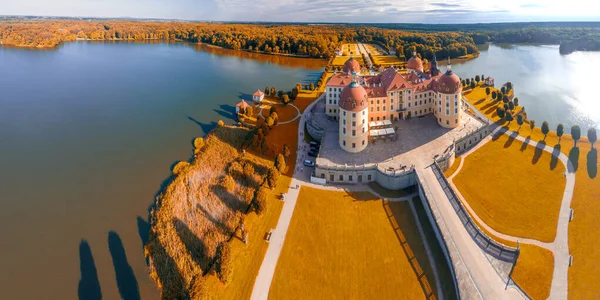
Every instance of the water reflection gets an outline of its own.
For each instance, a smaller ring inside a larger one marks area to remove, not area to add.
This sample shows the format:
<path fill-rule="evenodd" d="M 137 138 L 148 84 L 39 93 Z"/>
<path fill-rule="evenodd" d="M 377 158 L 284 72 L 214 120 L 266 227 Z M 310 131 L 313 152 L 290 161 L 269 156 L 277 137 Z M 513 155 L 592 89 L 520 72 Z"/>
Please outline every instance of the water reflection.
<path fill-rule="evenodd" d="M 558 45 L 515 45 L 499 44 L 479 48 L 481 53 L 478 59 L 455 64 L 452 69 L 461 77 L 473 77 L 477 74 L 484 74 L 495 78 L 496 85 L 500 86 L 507 81 L 511 81 L 515 87 L 516 95 L 526 108 L 529 118 L 540 121 L 547 120 L 553 129 L 560 123 L 564 123 L 567 133 L 571 126 L 578 124 L 582 127 L 582 131 L 586 131 L 588 127 L 595 126 L 600 123 L 600 104 L 595 97 L 595 70 L 600 69 L 600 52 L 578 52 L 568 55 L 559 55 Z"/>

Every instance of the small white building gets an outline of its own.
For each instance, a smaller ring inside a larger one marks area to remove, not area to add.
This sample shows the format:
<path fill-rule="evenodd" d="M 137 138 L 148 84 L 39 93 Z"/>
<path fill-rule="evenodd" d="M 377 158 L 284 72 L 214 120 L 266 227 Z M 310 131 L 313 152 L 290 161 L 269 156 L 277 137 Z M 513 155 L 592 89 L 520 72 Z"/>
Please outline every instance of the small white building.
<path fill-rule="evenodd" d="M 490 77 L 487 77 L 485 80 L 485 85 L 490 86 L 494 86 L 494 78 Z"/>
<path fill-rule="evenodd" d="M 253 95 L 252 100 L 253 98 L 253 102 L 258 103 L 260 103 L 264 98 L 264 92 L 260 91 L 262 90 L 257 90 Z"/>
<path fill-rule="evenodd" d="M 335 51 L 335 55 L 338 56 L 342 56 L 342 50 L 340 48 L 336 48 Z"/>
<path fill-rule="evenodd" d="M 396 50 L 392 48 L 390 48 L 389 51 L 389 55 L 396 55 Z"/>

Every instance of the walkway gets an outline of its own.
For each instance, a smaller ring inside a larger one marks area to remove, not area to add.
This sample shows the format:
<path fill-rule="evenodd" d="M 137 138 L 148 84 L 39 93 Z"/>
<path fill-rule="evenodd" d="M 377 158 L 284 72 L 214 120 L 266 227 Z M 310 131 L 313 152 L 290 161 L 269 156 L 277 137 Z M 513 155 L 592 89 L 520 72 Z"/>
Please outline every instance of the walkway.
<path fill-rule="evenodd" d="M 301 186 L 306 179 L 310 177 L 310 169 L 304 169 L 301 163 L 307 152 L 304 140 L 305 117 L 307 112 L 310 112 L 313 106 L 324 97 L 325 92 L 305 109 L 301 116 L 298 128 L 298 149 L 297 154 L 300 164 L 297 163 L 297 169 L 294 173 L 289 190 L 286 194 L 285 201 L 283 208 L 276 227 L 272 232 L 266 254 L 264 258 L 254 285 L 251 297 L 252 300 L 267 299 L 277 263 L 279 257 L 282 249 L 286 234 L 288 230 Z"/>
<path fill-rule="evenodd" d="M 565 174 L 566 184 L 560 209 L 555 240 L 551 243 L 542 242 L 537 240 L 512 236 L 501 233 L 488 226 L 474 211 L 455 186 L 452 180 L 461 169 L 467 156 L 491 140 L 494 135 L 499 134 L 506 134 L 515 139 L 524 143 L 527 142 L 530 146 L 541 149 L 555 156 L 557 155 L 556 151 L 551 147 L 546 145 L 542 147 L 539 144 L 524 138 L 516 132 L 509 131 L 494 124 L 495 128 L 493 129 L 492 134 L 485 139 L 472 149 L 465 153 L 458 169 L 448 179 L 452 187 L 465 207 L 477 222 L 477 223 L 495 236 L 510 241 L 531 244 L 544 248 L 552 252 L 554 256 L 554 269 L 550 295 L 550 299 L 567 299 L 568 293 L 568 272 L 570 256 L 568 245 L 568 225 L 570 217 L 570 204 L 572 199 L 575 182 L 575 176 L 573 167 L 567 156 L 561 152 L 558 152 L 558 158 L 563 164 L 567 171 Z"/>

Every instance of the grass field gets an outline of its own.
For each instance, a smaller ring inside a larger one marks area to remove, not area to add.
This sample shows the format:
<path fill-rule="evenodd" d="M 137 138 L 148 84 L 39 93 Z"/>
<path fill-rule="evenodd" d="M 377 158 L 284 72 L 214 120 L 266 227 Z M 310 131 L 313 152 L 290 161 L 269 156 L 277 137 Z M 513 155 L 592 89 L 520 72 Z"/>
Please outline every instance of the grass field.
<path fill-rule="evenodd" d="M 339 67 L 344 65 L 344 64 L 351 56 L 347 55 L 349 56 L 337 56 L 333 59 L 332 64 L 334 66 Z M 352 55 L 353 58 L 358 61 L 361 66 L 364 66 L 365 64 L 363 60 L 361 55 L 357 54 L 359 55 Z"/>
<path fill-rule="evenodd" d="M 436 291 L 435 280 L 408 202 L 399 202 L 387 203 L 368 193 L 350 193 L 328 191 L 302 187 L 282 252 L 278 262 L 269 297 L 273 299 L 349 299 L 375 298 L 380 299 L 425 299 L 425 290 L 431 293 Z M 421 282 L 427 282 L 424 289 Z"/>
<path fill-rule="evenodd" d="M 463 159 L 462 156 L 457 156 L 452 166 L 450 166 L 445 172 L 444 170 L 444 174 L 447 178 L 453 175 L 459 167 L 462 160 Z"/>
<path fill-rule="evenodd" d="M 373 56 L 380 55 L 385 55 L 376 45 L 372 44 L 365 44 L 365 45 L 367 49 Z"/>
<path fill-rule="evenodd" d="M 455 185 L 478 216 L 489 226 L 499 232 L 518 237 L 535 239 L 546 242 L 552 242 L 555 236 L 559 210 L 566 181 L 563 176 L 565 169 L 563 165 L 549 154 L 526 145 L 505 135 L 501 135 L 479 149 L 464 159 L 463 168 L 453 179 Z"/>
<path fill-rule="evenodd" d="M 513 280 L 533 299 L 547 299 L 550 293 L 550 289 L 553 276 L 554 262 L 554 258 L 552 252 L 543 248 L 534 245 L 524 244 L 520 244 L 520 253 L 512 275 Z"/>
<path fill-rule="evenodd" d="M 586 133 L 582 131 L 582 136 L 575 148 L 573 138 L 568 134 L 563 135 L 560 141 L 560 151 L 569 157 L 576 171 L 576 181 L 574 193 L 571 205 L 574 211 L 574 219 L 569 224 L 569 249 L 573 259 L 573 264 L 569 269 L 569 297 L 574 299 L 589 298 L 596 298 L 600 293 L 600 285 L 594 284 L 600 280 L 600 274 L 594 264 L 586 263 L 592 261 L 600 261 L 600 247 L 596 247 L 596 241 L 600 239 L 600 233 L 597 229 L 600 218 L 600 196 L 600 179 L 597 175 L 599 165 L 597 155 L 597 150 L 593 150 L 591 144 L 586 137 Z M 493 113 L 486 114 L 498 124 L 504 126 L 510 130 L 518 131 L 521 136 L 528 137 L 535 142 L 543 141 L 546 145 L 559 145 L 559 139 L 555 131 L 551 131 L 545 138 L 539 127 L 544 120 L 536 120 L 536 126 L 532 131 L 527 123 L 520 130 L 515 121 L 509 125 L 502 121 Z M 465 95 L 469 102 L 477 106 L 484 114 L 487 110 L 479 108 L 491 103 L 485 96 L 485 89 L 477 88 L 478 92 Z"/>
<path fill-rule="evenodd" d="M 378 65 L 390 65 L 399 66 L 403 64 L 403 63 L 398 57 L 394 56 L 377 56 L 373 55 L 373 64 Z"/>

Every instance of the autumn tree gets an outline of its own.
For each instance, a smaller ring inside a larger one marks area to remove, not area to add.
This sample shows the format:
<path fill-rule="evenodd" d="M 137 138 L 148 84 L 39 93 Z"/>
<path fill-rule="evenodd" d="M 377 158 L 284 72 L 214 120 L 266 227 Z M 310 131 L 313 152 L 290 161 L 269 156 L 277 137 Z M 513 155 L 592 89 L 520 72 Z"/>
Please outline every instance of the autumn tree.
<path fill-rule="evenodd" d="M 195 138 L 193 143 L 194 145 L 194 154 L 198 154 L 204 145 L 204 139 L 200 137 L 196 137 L 198 138 Z"/>
<path fill-rule="evenodd" d="M 280 173 L 275 166 L 271 166 L 268 170 L 267 177 L 268 184 L 271 189 L 275 188 L 280 177 Z"/>
<path fill-rule="evenodd" d="M 497 96 L 496 93 L 496 91 L 492 91 L 491 95 L 492 97 L 491 98 L 495 100 Z"/>
<path fill-rule="evenodd" d="M 216 261 L 215 263 L 217 276 L 224 284 L 230 283 L 233 275 L 233 271 L 234 265 L 233 260 L 231 255 L 231 251 L 229 242 L 225 241 L 220 244 L 217 248 Z"/>
<path fill-rule="evenodd" d="M 470 84 L 471 89 L 473 89 L 477 86 L 476 85 L 474 81 L 471 81 L 471 86 Z"/>
<path fill-rule="evenodd" d="M 309 88 L 312 92 L 313 91 L 315 90 L 315 86 L 313 82 L 310 82 Z"/>
<path fill-rule="evenodd" d="M 267 97 L 270 93 L 270 91 L 269 87 L 265 87 L 264 92 Z"/>
<path fill-rule="evenodd" d="M 291 152 L 290 147 L 286 144 L 284 144 L 283 147 L 283 153 L 284 157 L 286 160 L 287 161 L 291 154 Z"/>
<path fill-rule="evenodd" d="M 279 172 L 284 173 L 286 168 L 286 164 L 284 156 L 281 154 L 277 154 L 276 158 L 275 159 L 275 166 Z"/>
<path fill-rule="evenodd" d="M 514 119 L 513 115 L 511 111 L 507 111 L 505 114 L 505 120 L 509 122 L 508 124 L 510 125 L 510 124 Z"/>
<path fill-rule="evenodd" d="M 273 118 L 269 116 L 269 117 L 266 118 L 266 123 L 269 128 L 272 128 L 275 124 L 275 122 Z"/>
<path fill-rule="evenodd" d="M 226 175 L 222 177 L 219 183 L 219 187 L 220 185 L 224 190 L 232 193 L 235 187 L 235 181 L 231 175 Z"/>
<path fill-rule="evenodd" d="M 535 120 L 531 120 L 529 121 L 530 129 L 530 135 L 531 133 L 535 127 Z"/>
<path fill-rule="evenodd" d="M 267 203 L 268 199 L 270 199 L 272 195 L 271 190 L 269 189 L 265 186 L 261 186 L 258 190 L 254 202 L 253 200 L 253 205 L 254 209 L 258 215 L 260 215 L 267 210 Z"/>
<path fill-rule="evenodd" d="M 506 113 L 505 109 L 501 108 L 502 107 L 497 107 L 496 110 L 497 115 L 502 119 L 505 117 L 505 113 Z"/>
<path fill-rule="evenodd" d="M 480 76 L 478 75 L 475 76 L 475 80 L 478 84 L 480 81 Z"/>
<path fill-rule="evenodd" d="M 286 105 L 290 103 L 290 97 L 286 94 L 285 93 L 282 97 L 282 103 Z"/>
<path fill-rule="evenodd" d="M 275 96 L 276 94 L 276 90 L 273 86 L 270 91 L 270 96 Z"/>
<path fill-rule="evenodd" d="M 487 96 L 491 95 L 490 94 L 490 88 L 488 87 L 487 86 L 485 91 Z"/>
<path fill-rule="evenodd" d="M 515 106 L 519 106 L 519 98 L 517 97 L 516 96 L 513 100 Z"/>

